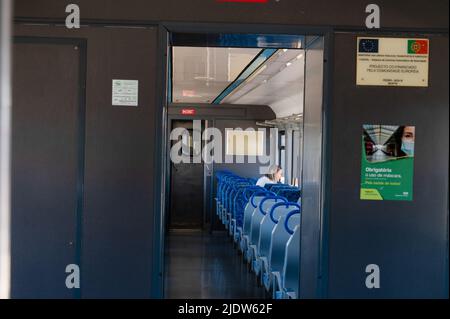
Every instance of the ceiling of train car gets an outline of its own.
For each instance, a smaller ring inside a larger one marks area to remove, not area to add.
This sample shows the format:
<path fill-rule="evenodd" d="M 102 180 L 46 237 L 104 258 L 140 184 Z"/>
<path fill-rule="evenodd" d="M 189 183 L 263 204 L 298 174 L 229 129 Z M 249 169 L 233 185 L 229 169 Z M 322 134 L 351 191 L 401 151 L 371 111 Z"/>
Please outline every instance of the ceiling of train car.
<path fill-rule="evenodd" d="M 278 118 L 285 117 L 295 114 L 302 114 L 303 106 L 304 51 L 299 49 L 279 49 L 225 48 L 189 47 L 173 47 L 173 82 L 172 101 L 178 103 L 214 103 L 268 105 L 273 109 Z"/>
<path fill-rule="evenodd" d="M 224 103 L 237 104 L 262 104 L 269 105 L 277 115 L 278 118 L 303 113 L 303 94 L 304 54 L 303 50 L 280 50 L 269 59 L 250 77 L 223 100 Z"/>
<path fill-rule="evenodd" d="M 230 83 L 234 81 L 244 68 L 257 56 L 261 49 L 255 48 L 229 48 L 217 47 L 213 48 L 203 47 L 173 47 L 173 93 L 172 101 L 178 103 L 211 103 Z"/>

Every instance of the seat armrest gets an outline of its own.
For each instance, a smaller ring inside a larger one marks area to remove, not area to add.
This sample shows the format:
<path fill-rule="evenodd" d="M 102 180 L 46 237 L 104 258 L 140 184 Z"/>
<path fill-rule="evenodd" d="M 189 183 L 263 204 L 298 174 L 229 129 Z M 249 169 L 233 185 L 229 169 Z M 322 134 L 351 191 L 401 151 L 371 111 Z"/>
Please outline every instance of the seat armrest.
<path fill-rule="evenodd" d="M 276 271 L 274 272 L 272 272 L 272 279 L 273 297 L 275 299 L 281 299 L 280 295 L 282 294 L 282 290 L 281 283 L 282 283 L 281 276 L 280 272 Z"/>
<path fill-rule="evenodd" d="M 255 257 L 256 257 L 256 253 L 257 249 L 256 245 L 249 245 L 247 251 L 247 260 L 250 264 Z"/>
<path fill-rule="evenodd" d="M 262 269 L 263 272 L 267 272 L 267 273 L 269 272 L 268 265 L 268 261 L 267 257 L 263 256 L 260 257 L 260 258 Z"/>

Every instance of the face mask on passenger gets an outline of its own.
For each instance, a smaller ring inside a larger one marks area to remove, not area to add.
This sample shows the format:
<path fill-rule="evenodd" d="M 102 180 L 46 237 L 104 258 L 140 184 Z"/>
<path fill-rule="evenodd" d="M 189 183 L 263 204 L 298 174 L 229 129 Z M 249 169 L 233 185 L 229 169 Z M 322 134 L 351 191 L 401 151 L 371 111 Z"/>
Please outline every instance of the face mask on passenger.
<path fill-rule="evenodd" d="M 402 140 L 402 145 L 401 150 L 409 156 L 414 156 L 414 141 L 409 140 L 405 139 Z"/>

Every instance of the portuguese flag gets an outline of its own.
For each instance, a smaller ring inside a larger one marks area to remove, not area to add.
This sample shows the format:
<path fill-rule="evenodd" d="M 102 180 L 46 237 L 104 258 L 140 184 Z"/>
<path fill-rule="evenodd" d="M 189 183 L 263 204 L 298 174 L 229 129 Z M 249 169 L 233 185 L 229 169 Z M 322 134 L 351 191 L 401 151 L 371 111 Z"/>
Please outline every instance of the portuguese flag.
<path fill-rule="evenodd" d="M 428 54 L 428 40 L 408 40 L 408 54 Z"/>

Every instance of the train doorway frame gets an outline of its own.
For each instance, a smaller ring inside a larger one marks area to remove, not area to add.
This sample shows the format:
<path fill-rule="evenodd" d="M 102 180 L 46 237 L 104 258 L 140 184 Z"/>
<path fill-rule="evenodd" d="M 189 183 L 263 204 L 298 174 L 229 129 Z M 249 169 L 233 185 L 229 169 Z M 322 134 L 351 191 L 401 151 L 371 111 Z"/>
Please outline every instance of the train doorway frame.
<path fill-rule="evenodd" d="M 170 37 L 172 33 L 205 33 L 292 35 L 318 37 L 323 38 L 322 109 L 320 115 L 321 145 L 319 145 L 321 162 L 320 169 L 320 185 L 316 190 L 319 209 L 317 218 L 313 218 L 315 225 L 306 225 L 302 223 L 302 227 L 312 227 L 315 231 L 319 230 L 319 235 L 315 240 L 312 256 L 302 256 L 308 259 L 309 276 L 316 278 L 305 285 L 300 285 L 301 297 L 314 298 L 320 298 L 326 296 L 327 279 L 326 281 L 328 263 L 327 256 L 328 247 L 327 240 L 327 209 L 329 201 L 328 165 L 327 156 L 330 150 L 327 141 L 329 140 L 330 124 L 326 115 L 330 111 L 332 74 L 333 64 L 332 58 L 334 33 L 333 27 L 316 27 L 285 25 L 257 24 L 184 23 L 172 22 L 164 22 L 159 25 L 157 84 L 157 106 L 155 116 L 161 120 L 155 128 L 157 136 L 163 137 L 155 142 L 155 171 L 161 174 L 156 178 L 160 180 L 155 187 L 155 213 L 154 228 L 152 289 L 151 294 L 154 298 L 164 298 L 165 258 L 165 249 L 164 245 L 166 233 L 166 212 L 170 204 L 167 196 L 170 183 L 168 169 L 167 146 L 169 142 L 168 130 L 168 101 L 167 97 L 169 84 L 168 82 Z"/>

